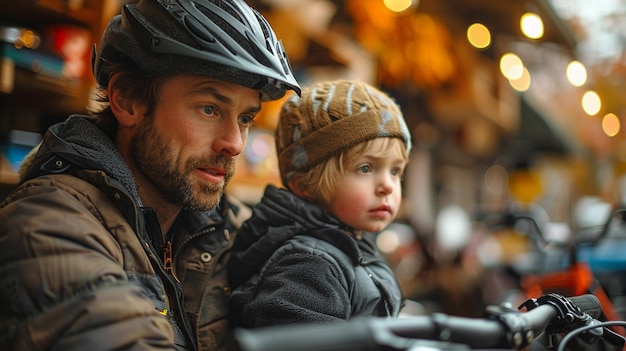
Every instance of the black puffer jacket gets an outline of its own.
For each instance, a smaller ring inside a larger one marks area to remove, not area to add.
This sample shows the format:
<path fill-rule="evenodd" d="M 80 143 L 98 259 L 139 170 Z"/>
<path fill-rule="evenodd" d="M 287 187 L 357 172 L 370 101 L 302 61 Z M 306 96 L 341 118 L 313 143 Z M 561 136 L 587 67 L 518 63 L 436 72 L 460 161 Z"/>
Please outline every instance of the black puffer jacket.
<path fill-rule="evenodd" d="M 270 185 L 266 188 L 264 196 L 260 203 L 254 207 L 252 217 L 243 224 L 235 241 L 229 266 L 229 275 L 233 292 L 231 296 L 231 315 L 238 326 L 249 328 L 297 323 L 318 322 L 322 323 L 343 321 L 359 316 L 397 316 L 402 304 L 401 291 L 393 272 L 381 256 L 371 238 L 372 234 L 363 233 L 361 240 L 355 239 L 357 233 L 329 215 L 319 206 L 301 199 L 288 190 L 276 188 Z"/>
<path fill-rule="evenodd" d="M 86 116 L 73 116 L 65 122 L 54 126 L 48 132 L 21 185 L 0 204 L 0 306 L 0 343 L 2 350 L 90 350 L 217 350 L 225 347 L 225 338 L 230 330 L 227 305 L 229 289 L 226 274 L 226 262 L 236 228 L 249 214 L 249 209 L 225 198 L 218 209 L 208 212 L 183 211 L 167 237 L 172 239 L 172 269 L 164 266 L 164 243 L 154 211 L 141 205 L 132 176 L 112 142 Z"/>

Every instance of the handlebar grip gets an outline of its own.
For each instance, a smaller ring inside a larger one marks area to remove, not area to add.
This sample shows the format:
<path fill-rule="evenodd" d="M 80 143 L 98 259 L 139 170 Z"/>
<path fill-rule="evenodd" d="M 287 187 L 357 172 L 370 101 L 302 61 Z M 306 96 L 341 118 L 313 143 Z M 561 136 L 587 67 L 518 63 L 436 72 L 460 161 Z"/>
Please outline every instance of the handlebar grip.
<path fill-rule="evenodd" d="M 571 297 L 568 298 L 572 304 L 580 308 L 581 311 L 590 315 L 594 319 L 600 318 L 602 314 L 602 310 L 600 301 L 595 295 L 591 294 L 584 295 Z"/>
<path fill-rule="evenodd" d="M 591 294 L 581 295 L 582 296 L 570 297 L 569 299 L 572 303 L 580 308 L 582 312 L 589 314 L 593 319 L 597 319 L 602 316 L 602 312 L 601 303 L 595 295 Z M 603 328 L 603 339 L 612 345 L 621 348 L 625 345 L 626 341 L 624 337 L 621 335 L 608 328 Z"/>

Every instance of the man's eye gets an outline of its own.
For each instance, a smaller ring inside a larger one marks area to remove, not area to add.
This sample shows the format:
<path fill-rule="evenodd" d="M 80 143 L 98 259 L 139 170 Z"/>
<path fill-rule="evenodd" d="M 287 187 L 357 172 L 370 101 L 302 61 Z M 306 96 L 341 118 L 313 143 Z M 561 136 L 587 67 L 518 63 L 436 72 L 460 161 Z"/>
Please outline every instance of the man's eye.
<path fill-rule="evenodd" d="M 242 125 L 252 125 L 254 122 L 254 116 L 246 115 L 242 115 L 244 116 L 240 116 L 239 120 Z"/>
<path fill-rule="evenodd" d="M 204 113 L 210 115 L 216 114 L 215 113 L 216 110 L 215 107 L 213 106 L 208 105 L 210 106 L 204 106 L 203 109 Z"/>

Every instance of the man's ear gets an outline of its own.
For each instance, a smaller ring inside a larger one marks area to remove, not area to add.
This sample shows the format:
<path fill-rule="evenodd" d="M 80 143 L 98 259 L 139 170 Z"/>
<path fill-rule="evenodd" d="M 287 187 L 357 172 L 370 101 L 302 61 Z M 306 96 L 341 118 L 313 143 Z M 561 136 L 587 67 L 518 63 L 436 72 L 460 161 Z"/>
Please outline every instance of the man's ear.
<path fill-rule="evenodd" d="M 129 98 L 118 88 L 114 84 L 117 79 L 117 75 L 113 75 L 110 80 L 108 86 L 108 96 L 111 109 L 117 120 L 119 125 L 128 127 L 136 124 L 141 116 L 139 116 L 138 111 L 135 107 L 134 100 Z"/>

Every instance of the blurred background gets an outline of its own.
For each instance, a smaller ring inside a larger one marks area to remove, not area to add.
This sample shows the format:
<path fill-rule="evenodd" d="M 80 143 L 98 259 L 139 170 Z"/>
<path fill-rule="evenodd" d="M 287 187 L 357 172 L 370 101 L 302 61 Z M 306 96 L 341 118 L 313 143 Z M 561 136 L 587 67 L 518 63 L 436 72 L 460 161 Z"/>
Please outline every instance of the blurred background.
<path fill-rule="evenodd" d="M 621 209 L 626 199 L 626 132 L 620 124 L 626 116 L 626 60 L 624 56 L 626 0 L 249 0 L 270 22 L 285 47 L 302 86 L 323 79 L 350 78 L 364 80 L 390 93 L 401 106 L 413 135 L 415 145 L 404 183 L 404 208 L 396 223 L 378 235 L 378 243 L 395 268 L 407 296 L 421 302 L 417 309 L 469 315 L 481 314 L 485 304 L 501 301 L 521 292 L 528 295 L 527 277 L 568 270 L 583 261 L 615 302 L 623 296 L 624 281 L 601 277 L 626 271 L 620 248 L 623 218 L 611 214 Z M 72 113 L 84 113 L 93 87 L 90 60 L 92 47 L 107 23 L 126 1 L 116 0 L 17 0 L 0 2 L 0 141 L 2 148 L 0 187 L 2 198 L 17 184 L 17 167 L 28 150 L 38 143 L 45 128 Z M 265 103 L 228 191 L 251 205 L 259 200 L 266 184 L 279 185 L 273 135 L 281 101 Z M 564 285 L 582 281 L 579 275 Z M 613 248 L 614 252 L 597 251 L 605 247 Z"/>

